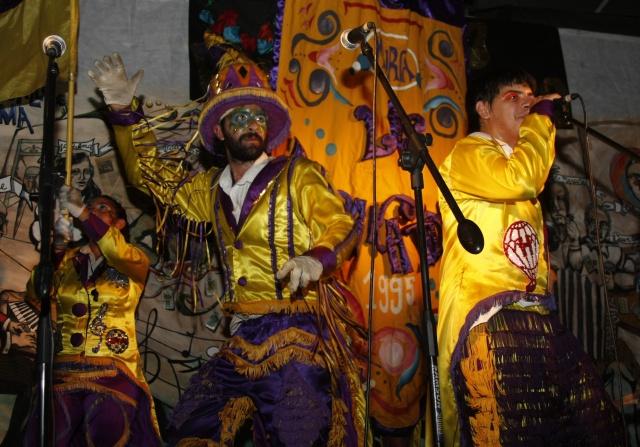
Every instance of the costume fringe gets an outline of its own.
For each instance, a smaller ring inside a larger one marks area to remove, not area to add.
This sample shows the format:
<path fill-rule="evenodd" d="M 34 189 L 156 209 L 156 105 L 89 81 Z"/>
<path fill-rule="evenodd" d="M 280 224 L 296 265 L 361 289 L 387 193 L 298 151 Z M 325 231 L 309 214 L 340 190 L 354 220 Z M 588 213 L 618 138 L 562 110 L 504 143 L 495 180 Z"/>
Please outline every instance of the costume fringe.
<path fill-rule="evenodd" d="M 359 446 L 370 445 L 365 438 L 365 397 L 361 386 L 359 369 L 355 362 L 355 356 L 351 350 L 350 341 L 345 338 L 348 328 L 361 336 L 365 336 L 364 328 L 360 326 L 352 319 L 347 306 L 345 296 L 351 292 L 344 287 L 335 278 L 331 277 L 319 282 L 318 293 L 318 313 L 319 321 L 326 321 L 331 335 L 328 340 L 320 339 L 321 350 L 327 353 L 326 358 L 332 381 L 333 396 L 339 396 L 337 378 L 345 377 L 352 401 L 350 402 L 352 423 L 357 435 Z"/>
<path fill-rule="evenodd" d="M 348 410 L 346 405 L 343 400 L 334 398 L 332 400 L 332 410 L 331 427 L 327 443 L 328 447 L 340 447 L 344 446 L 344 441 L 346 434 L 345 428 L 346 426 L 346 419 L 345 415 Z"/>
<path fill-rule="evenodd" d="M 281 368 L 288 363 L 294 360 L 307 365 L 325 367 L 325 360 L 317 353 L 312 352 L 297 346 L 288 346 L 258 364 L 251 363 L 241 357 L 230 350 L 226 349 L 220 352 L 221 355 L 233 364 L 237 372 L 251 379 L 258 379 Z"/>
<path fill-rule="evenodd" d="M 238 349 L 250 360 L 254 362 L 262 361 L 266 356 L 277 350 L 289 345 L 302 345 L 311 349 L 313 344 L 317 345 L 318 337 L 299 328 L 292 327 L 271 336 L 259 345 L 253 344 L 240 337 L 234 336 L 229 341 L 228 347 Z"/>
<path fill-rule="evenodd" d="M 554 445 L 624 446 L 624 435 L 620 416 L 613 406 L 591 361 L 581 349 L 575 337 L 563 327 L 555 316 L 504 308 L 487 322 L 471 329 L 464 343 L 464 352 L 457 367 L 459 377 L 455 377 L 454 385 L 458 390 L 456 394 L 466 396 L 459 406 L 462 423 L 461 440 L 463 445 L 539 446 Z"/>
<path fill-rule="evenodd" d="M 482 330 L 484 326 L 477 326 L 470 331 L 466 344 L 468 356 L 461 360 L 460 367 L 466 382 L 468 394 L 465 399 L 470 410 L 469 424 L 474 445 L 483 445 L 500 446 L 500 419 L 498 413 L 496 397 L 494 390 L 494 379 L 496 375 L 495 367 L 489 354 L 489 334 Z"/>
<path fill-rule="evenodd" d="M 306 313 L 316 310 L 318 306 L 316 302 L 307 299 L 292 301 L 287 299 L 281 300 L 247 302 L 242 303 L 236 302 L 224 302 L 224 310 L 231 313 L 259 314 L 278 313 Z"/>
<path fill-rule="evenodd" d="M 232 446 L 236 435 L 238 431 L 247 420 L 251 418 L 256 409 L 255 405 L 250 397 L 245 396 L 232 399 L 228 402 L 218 416 L 221 423 L 220 434 L 220 446 Z"/>

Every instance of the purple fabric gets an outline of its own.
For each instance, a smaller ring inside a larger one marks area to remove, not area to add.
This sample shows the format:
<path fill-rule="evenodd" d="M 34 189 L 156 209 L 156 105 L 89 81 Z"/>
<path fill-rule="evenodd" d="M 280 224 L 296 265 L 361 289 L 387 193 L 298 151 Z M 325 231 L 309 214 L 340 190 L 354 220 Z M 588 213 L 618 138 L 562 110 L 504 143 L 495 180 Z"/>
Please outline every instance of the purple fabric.
<path fill-rule="evenodd" d="M 542 100 L 537 103 L 531 108 L 530 113 L 536 113 L 541 115 L 545 115 L 553 120 L 554 110 L 554 106 L 553 101 L 549 100 Z"/>
<path fill-rule="evenodd" d="M 284 10 L 285 0 L 277 0 L 276 5 L 276 14 L 274 20 L 274 31 L 273 54 L 272 58 L 273 64 L 269 74 L 269 81 L 271 88 L 275 91 L 277 87 L 278 69 L 280 57 L 281 47 L 282 25 L 283 27 Z"/>
<path fill-rule="evenodd" d="M 109 225 L 104 222 L 99 218 L 92 213 L 90 213 L 89 218 L 84 221 L 80 221 L 82 229 L 85 234 L 92 242 L 96 242 L 102 238 L 106 233 L 110 227 Z"/>
<path fill-rule="evenodd" d="M 291 360 L 281 368 L 257 379 L 249 379 L 235 371 L 234 366 L 220 354 L 232 349 L 227 345 L 192 377 L 190 384 L 174 410 L 168 431 L 168 441 L 171 446 L 184 437 L 199 437 L 219 441 L 221 424 L 219 413 L 231 399 L 244 396 L 249 397 L 257 408 L 256 412 L 248 416 L 254 420 L 254 445 L 283 445 L 288 446 L 311 445 L 326 445 L 331 421 L 331 377 L 326 369 Z M 326 328 L 319 329 L 317 318 L 313 314 L 298 313 L 294 314 L 270 314 L 243 322 L 235 335 L 252 344 L 259 344 L 281 331 L 291 327 L 297 327 L 313 334 L 323 333 L 324 338 L 328 336 Z M 356 446 L 355 431 L 354 427 L 345 427 L 347 432 L 346 446 Z M 346 385 L 340 386 L 342 397 L 351 411 L 351 401 Z M 314 343 L 303 348 L 313 351 L 316 347 Z M 238 350 L 231 351 L 251 362 Z M 345 383 L 344 377 L 338 378 Z"/>
<path fill-rule="evenodd" d="M 582 350 L 576 338 L 562 326 L 555 314 L 543 315 L 533 312 L 509 309 L 503 309 L 486 323 L 490 341 L 491 356 L 498 379 L 494 379 L 498 412 L 502 423 L 508 426 L 508 430 L 500 430 L 500 445 L 505 447 L 525 445 L 530 446 L 568 445 L 607 446 L 623 446 L 624 442 L 622 421 L 605 391 L 602 382 L 591 360 Z M 453 381 L 456 395 L 463 395 L 458 404 L 462 424 L 461 437 L 462 445 L 472 445 L 468 420 L 473 410 L 465 405 L 464 396 L 467 392 L 459 370 Z M 463 357 L 469 356 L 465 351 Z"/>
<path fill-rule="evenodd" d="M 106 112 L 106 116 L 109 123 L 113 125 L 119 125 L 126 126 L 136 124 L 141 120 L 144 116 L 141 103 L 138 104 L 135 110 L 127 109 L 120 111 L 116 111 L 109 109 Z"/>
<path fill-rule="evenodd" d="M 325 247 L 320 246 L 312 249 L 304 253 L 305 256 L 311 256 L 321 262 L 323 267 L 323 275 L 329 274 L 335 269 L 337 264 L 337 260 L 335 252 Z"/>
<path fill-rule="evenodd" d="M 54 367 L 54 405 L 56 446 L 87 446 L 86 437 L 90 437 L 96 447 L 116 445 L 117 440 L 121 438 L 128 426 L 129 434 L 126 446 L 158 446 L 162 445 L 154 429 L 151 414 L 151 405 L 147 395 L 134 381 L 114 367 L 77 363 L 56 363 Z M 63 384 L 56 373 L 72 370 L 82 372 L 102 371 L 114 368 L 117 372 L 115 376 L 92 379 L 90 383 L 124 394 L 137 403 L 135 407 L 124 401 L 117 399 L 114 395 L 93 391 L 80 385 L 74 390 L 60 390 L 55 386 Z M 30 418 L 24 446 L 37 446 L 38 431 L 37 433 L 38 419 L 36 410 Z"/>

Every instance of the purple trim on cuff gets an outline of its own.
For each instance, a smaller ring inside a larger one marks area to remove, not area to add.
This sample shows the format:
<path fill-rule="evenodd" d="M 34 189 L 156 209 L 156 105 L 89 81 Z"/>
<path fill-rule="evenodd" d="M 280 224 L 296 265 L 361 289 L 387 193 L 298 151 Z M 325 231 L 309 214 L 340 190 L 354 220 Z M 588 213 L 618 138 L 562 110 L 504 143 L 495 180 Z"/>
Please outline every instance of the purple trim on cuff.
<path fill-rule="evenodd" d="M 553 101 L 549 100 L 542 100 L 534 105 L 531 109 L 529 113 L 536 113 L 541 115 L 545 115 L 553 120 L 554 110 L 554 106 Z"/>
<path fill-rule="evenodd" d="M 86 235 L 92 242 L 96 242 L 102 238 L 106 233 L 110 227 L 109 225 L 104 222 L 94 214 L 90 213 L 89 218 L 84 221 L 80 221 L 83 231 Z"/>
<path fill-rule="evenodd" d="M 116 111 L 109 109 L 107 110 L 106 114 L 108 122 L 113 125 L 119 125 L 126 126 L 136 124 L 141 120 L 144 116 L 141 103 L 138 103 L 135 110 L 127 109 L 120 111 Z"/>
<path fill-rule="evenodd" d="M 320 261 L 323 267 L 323 276 L 334 271 L 337 265 L 337 258 L 335 252 L 328 248 L 322 246 L 318 246 L 302 254 L 304 255 L 312 257 Z"/>

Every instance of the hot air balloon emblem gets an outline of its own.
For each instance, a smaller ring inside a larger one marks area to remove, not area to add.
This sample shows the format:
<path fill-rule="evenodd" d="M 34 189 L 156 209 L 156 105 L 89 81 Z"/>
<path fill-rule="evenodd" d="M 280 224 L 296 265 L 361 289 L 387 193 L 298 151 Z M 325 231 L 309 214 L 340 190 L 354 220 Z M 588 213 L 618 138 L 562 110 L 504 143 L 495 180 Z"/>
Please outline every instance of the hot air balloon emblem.
<path fill-rule="evenodd" d="M 532 292 L 536 286 L 536 279 L 538 267 L 539 243 L 535 230 L 528 222 L 522 221 L 516 221 L 509 226 L 505 233 L 503 241 L 503 246 L 504 252 L 510 262 L 520 269 L 527 277 L 530 280 L 526 287 L 526 292 Z"/>

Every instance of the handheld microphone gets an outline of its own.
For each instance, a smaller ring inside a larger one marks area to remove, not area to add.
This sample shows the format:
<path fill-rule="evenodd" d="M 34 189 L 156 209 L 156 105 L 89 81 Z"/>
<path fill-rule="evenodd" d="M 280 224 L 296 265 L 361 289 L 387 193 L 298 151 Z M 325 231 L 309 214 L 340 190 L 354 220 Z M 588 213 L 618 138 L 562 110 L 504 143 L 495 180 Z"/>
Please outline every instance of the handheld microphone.
<path fill-rule="evenodd" d="M 66 44 L 63 38 L 57 35 L 50 35 L 45 38 L 42 44 L 42 48 L 45 55 L 56 58 L 62 56 L 66 50 Z"/>
<path fill-rule="evenodd" d="M 571 93 L 558 98 L 553 100 L 554 103 L 569 103 L 574 100 L 578 98 L 580 95 L 576 93 Z"/>
<path fill-rule="evenodd" d="M 366 38 L 370 31 L 375 28 L 375 24 L 372 22 L 367 22 L 361 26 L 343 31 L 340 37 L 340 41 L 343 47 L 348 50 L 353 50 L 357 48 Z"/>

